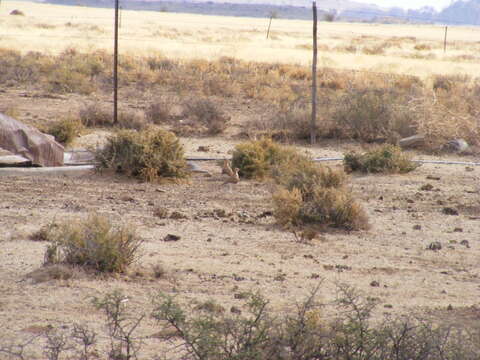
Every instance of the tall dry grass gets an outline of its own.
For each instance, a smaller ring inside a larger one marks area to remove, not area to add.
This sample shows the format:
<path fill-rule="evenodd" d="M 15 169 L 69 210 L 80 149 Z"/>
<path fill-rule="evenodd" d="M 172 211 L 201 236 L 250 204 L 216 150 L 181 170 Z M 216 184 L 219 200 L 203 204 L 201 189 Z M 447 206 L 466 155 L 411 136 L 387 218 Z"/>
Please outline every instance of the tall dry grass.
<path fill-rule="evenodd" d="M 454 138 L 463 138 L 473 145 L 480 145 L 479 105 L 480 91 L 480 80 L 465 76 L 437 76 L 425 80 L 412 76 L 339 70 L 322 67 L 319 72 L 318 137 L 351 138 L 366 142 L 386 142 L 395 143 L 399 138 L 418 133 L 426 134 L 429 149 L 436 149 L 443 143 Z M 224 131 L 230 116 L 222 113 L 223 104 L 233 101 L 252 101 L 269 109 L 264 121 L 246 124 L 245 129 L 248 134 L 270 135 L 279 140 L 296 141 L 308 138 L 309 99 L 311 76 L 308 68 L 300 65 L 288 65 L 273 63 L 247 62 L 225 56 L 215 61 L 169 59 L 158 55 L 154 57 L 124 56 L 120 58 L 119 69 L 121 87 L 129 87 L 140 94 L 147 90 L 154 92 L 175 94 L 183 110 L 182 117 L 198 120 L 185 122 L 192 125 L 193 131 L 179 130 L 183 134 L 204 132 L 215 134 Z M 73 49 L 67 49 L 57 56 L 32 52 L 24 54 L 8 49 L 0 49 L 0 86 L 32 86 L 48 92 L 89 94 L 95 92 L 111 91 L 111 58 L 103 51 L 81 53 Z M 209 106 L 193 106 L 192 98 L 205 99 L 201 104 Z"/>

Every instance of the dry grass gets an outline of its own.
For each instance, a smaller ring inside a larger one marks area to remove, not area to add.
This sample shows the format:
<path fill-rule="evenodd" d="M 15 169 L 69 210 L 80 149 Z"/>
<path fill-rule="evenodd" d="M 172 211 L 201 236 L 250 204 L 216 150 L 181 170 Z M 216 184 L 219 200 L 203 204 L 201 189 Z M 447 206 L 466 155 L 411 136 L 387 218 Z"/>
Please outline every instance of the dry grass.
<path fill-rule="evenodd" d="M 69 145 L 76 137 L 80 135 L 83 129 L 83 125 L 80 119 L 76 118 L 69 117 L 62 120 L 57 121 L 48 126 L 45 132 L 55 137 L 55 140 L 65 145 Z"/>
<path fill-rule="evenodd" d="M 139 132 L 131 130 L 121 130 L 109 138 L 105 147 L 101 149 L 97 150 L 96 156 L 98 160 L 98 169 L 109 169 L 126 175 L 135 177 L 147 181 L 155 181 L 161 178 L 183 178 L 188 176 L 187 165 L 185 160 L 183 147 L 177 138 L 173 133 L 157 128 L 148 128 Z"/>
<path fill-rule="evenodd" d="M 344 167 L 347 172 L 352 172 L 357 171 L 365 173 L 407 173 L 416 169 L 418 165 L 410 160 L 410 158 L 398 147 L 390 145 L 384 145 L 362 154 L 358 154 L 354 152 L 346 153 L 344 160 Z"/>
<path fill-rule="evenodd" d="M 130 226 L 125 225 L 119 228 L 115 228 L 107 218 L 96 214 L 92 214 L 86 219 L 66 222 L 59 224 L 56 230 L 49 235 L 51 243 L 48 247 L 45 254 L 45 265 L 58 264 L 64 264 L 84 266 L 102 272 L 124 272 L 133 262 L 137 260 L 139 248 L 142 242 L 135 233 L 135 229 Z"/>
<path fill-rule="evenodd" d="M 122 10 L 122 20 L 129 30 L 128 35 L 120 33 L 122 44 L 123 54 L 129 53 L 152 57 L 152 53 L 159 53 L 170 58 L 183 59 L 201 58 L 209 61 L 234 54 L 237 59 L 268 62 L 295 63 L 306 65 L 310 62 L 311 26 L 310 21 L 276 19 L 272 29 L 273 39 L 265 39 L 266 25 L 264 19 L 192 15 L 161 12 L 143 12 Z M 442 74 L 468 73 L 473 75 L 477 72 L 475 64 L 453 62 L 449 57 L 457 55 L 475 55 L 479 48 L 475 41 L 474 29 L 466 27 L 456 27 L 449 35 L 449 53 L 443 54 L 442 48 L 443 28 L 435 25 L 383 25 L 355 24 L 336 22 L 322 22 L 321 51 L 327 51 L 337 68 L 364 70 L 389 68 L 388 72 L 405 73 L 426 77 L 433 73 Z M 13 1 L 3 4 L 6 13 L 19 8 L 30 16 L 8 16 L 0 26 L 0 32 L 4 35 L 1 46 L 24 51 L 37 51 L 58 54 L 71 45 L 75 38 L 75 48 L 82 52 L 90 52 L 94 49 L 110 51 L 113 32 L 111 25 L 111 14 L 109 9 L 54 5 Z M 417 45 L 421 48 L 425 43 L 430 46 L 436 59 L 417 59 L 401 56 L 421 52 L 413 48 Z M 236 88 L 219 86 L 212 80 L 205 88 L 212 96 L 226 89 L 234 97 Z M 357 55 L 353 47 L 369 54 Z M 356 34 L 355 43 L 352 43 L 352 34 Z M 281 35 L 281 42 L 274 39 Z M 47 17 L 54 12 L 55 18 Z M 181 22 L 182 28 L 177 27 Z M 75 21 L 72 17 L 80 19 Z"/>
<path fill-rule="evenodd" d="M 230 116 L 224 104 L 254 101 L 269 109 L 246 125 L 245 132 L 257 138 L 266 135 L 280 141 L 303 141 L 309 137 L 309 89 L 311 78 L 309 67 L 302 65 L 310 62 L 310 22 L 275 20 L 275 32 L 282 35 L 282 42 L 264 39 L 261 20 L 236 18 L 200 17 L 193 15 L 124 11 L 122 16 L 135 36 L 145 41 L 122 39 L 123 52 L 119 63 L 120 85 L 141 96 L 147 92 L 164 94 L 143 108 L 146 112 L 121 110 L 118 127 L 140 129 L 151 123 L 161 124 L 180 135 L 220 134 L 226 129 Z M 427 135 L 427 149 L 436 150 L 447 140 L 460 137 L 475 145 L 479 144 L 478 93 L 477 70 L 472 62 L 480 48 L 472 39 L 471 29 L 458 27 L 451 35 L 452 47 L 444 54 L 436 26 L 404 25 L 392 26 L 334 23 L 323 23 L 319 74 L 318 137 L 352 138 L 367 142 L 395 142 L 416 132 Z M 29 41 L 25 44 L 21 35 L 12 42 L 1 39 L 4 49 L 0 49 L 0 84 L 6 87 L 31 86 L 46 92 L 87 94 L 110 92 L 112 58 L 103 40 L 110 40 L 111 32 L 106 9 L 81 8 L 29 3 L 21 3 L 26 12 L 34 18 L 8 17 L 0 27 L 8 37 L 14 25 Z M 110 126 L 112 122 L 111 110 L 104 110 L 100 104 L 92 104 L 81 110 L 80 117 L 85 126 Z M 53 49 L 49 40 L 48 52 L 41 41 L 30 41 L 33 36 L 59 36 L 60 29 L 79 37 L 74 47 L 58 41 Z M 181 116 L 172 116 L 170 98 L 172 94 L 184 111 Z M 246 37 L 245 41 L 230 44 L 227 40 L 229 31 Z M 83 14 L 82 22 L 67 22 L 62 17 L 71 17 L 73 11 Z M 41 15 L 54 9 L 59 18 L 46 21 Z M 180 31 L 175 27 L 180 19 L 189 25 Z M 158 37 L 162 38 L 162 53 L 155 51 Z M 184 38 L 188 44 L 180 49 L 174 45 Z M 152 44 L 147 50 L 138 48 L 138 44 Z M 6 4 L 13 9 L 20 4 L 13 1 Z M 97 34 L 88 41 L 89 32 Z M 392 27 L 398 36 L 391 37 Z M 377 70 L 381 73 L 358 70 Z M 212 39 L 204 40 L 207 33 Z M 326 67 L 330 62 L 335 69 Z M 247 24 L 250 31 L 243 31 Z M 321 52 L 328 51 L 328 58 Z M 358 34 L 352 39 L 351 32 Z"/>

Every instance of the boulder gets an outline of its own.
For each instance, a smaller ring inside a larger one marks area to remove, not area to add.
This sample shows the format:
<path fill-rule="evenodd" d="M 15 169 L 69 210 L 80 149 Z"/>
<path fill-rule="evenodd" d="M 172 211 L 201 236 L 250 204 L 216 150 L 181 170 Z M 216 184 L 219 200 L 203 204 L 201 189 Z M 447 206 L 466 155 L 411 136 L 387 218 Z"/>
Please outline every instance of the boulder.
<path fill-rule="evenodd" d="M 411 148 L 420 146 L 424 145 L 425 141 L 425 136 L 423 135 L 415 135 L 405 138 L 401 139 L 399 142 L 399 146 L 402 148 Z"/>
<path fill-rule="evenodd" d="M 0 113 L 0 147 L 12 153 L 12 154 L 21 156 L 31 161 L 33 165 L 42 166 L 62 166 L 64 162 L 64 147 L 60 144 L 56 142 L 52 136 L 43 133 L 33 127 L 16 120 L 4 114 Z"/>

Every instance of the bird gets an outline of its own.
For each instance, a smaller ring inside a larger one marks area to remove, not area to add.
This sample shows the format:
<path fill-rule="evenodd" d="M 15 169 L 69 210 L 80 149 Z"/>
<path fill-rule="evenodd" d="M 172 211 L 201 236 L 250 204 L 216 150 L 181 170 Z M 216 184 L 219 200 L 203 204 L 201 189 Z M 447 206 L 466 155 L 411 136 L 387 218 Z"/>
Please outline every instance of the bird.
<path fill-rule="evenodd" d="M 236 184 L 240 181 L 239 174 L 239 168 L 235 168 L 231 175 L 230 174 L 228 178 L 223 184 L 223 185 L 228 184 Z"/>
<path fill-rule="evenodd" d="M 231 177 L 235 176 L 235 175 L 230 165 L 228 160 L 226 159 L 225 158 L 223 163 L 222 170 L 222 174 L 225 174 Z"/>

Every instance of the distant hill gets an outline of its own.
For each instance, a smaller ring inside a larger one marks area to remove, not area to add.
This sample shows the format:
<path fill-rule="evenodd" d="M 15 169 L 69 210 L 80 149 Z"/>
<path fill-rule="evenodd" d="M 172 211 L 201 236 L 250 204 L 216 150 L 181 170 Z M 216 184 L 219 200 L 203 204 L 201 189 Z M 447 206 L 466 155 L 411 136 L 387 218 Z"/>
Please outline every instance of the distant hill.
<path fill-rule="evenodd" d="M 332 14 L 336 20 L 391 23 L 432 23 L 476 25 L 480 25 L 480 0 L 458 0 L 439 12 L 431 7 L 425 7 L 413 10 L 405 10 L 401 8 L 384 8 L 374 5 L 366 4 L 348 0 L 316 0 L 320 18 L 327 14 Z M 168 0 L 164 1 L 152 0 L 121 0 L 122 9 L 162 11 L 233 16 L 268 17 L 274 12 L 277 17 L 291 19 L 311 19 L 311 0 Z M 112 0 L 44 0 L 50 3 L 73 5 L 82 5 L 96 7 L 112 7 Z"/>

